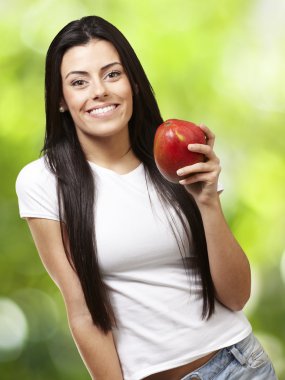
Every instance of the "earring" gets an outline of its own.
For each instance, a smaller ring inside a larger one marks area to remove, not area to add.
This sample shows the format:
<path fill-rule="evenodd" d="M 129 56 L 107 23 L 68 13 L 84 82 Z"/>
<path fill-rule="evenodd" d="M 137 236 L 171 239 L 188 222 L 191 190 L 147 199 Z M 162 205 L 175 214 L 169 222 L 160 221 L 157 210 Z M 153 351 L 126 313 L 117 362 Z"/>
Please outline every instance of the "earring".
<path fill-rule="evenodd" d="M 60 106 L 59 108 L 59 112 L 63 113 L 64 111 L 65 113 L 65 110 L 63 106 Z"/>

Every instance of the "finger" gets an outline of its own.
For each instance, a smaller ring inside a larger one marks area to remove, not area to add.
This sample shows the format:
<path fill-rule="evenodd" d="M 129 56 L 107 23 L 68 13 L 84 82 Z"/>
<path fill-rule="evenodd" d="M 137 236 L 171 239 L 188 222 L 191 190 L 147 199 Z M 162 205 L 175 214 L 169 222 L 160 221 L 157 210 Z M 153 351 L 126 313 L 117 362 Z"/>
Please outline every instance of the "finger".
<path fill-rule="evenodd" d="M 211 174 L 210 176 L 209 173 L 200 173 L 198 174 L 192 175 L 179 181 L 180 184 L 183 185 L 189 185 L 200 182 L 206 184 L 206 183 L 210 184 L 214 184 L 213 185 L 217 183 L 217 177 Z"/>
<path fill-rule="evenodd" d="M 208 161 L 204 163 L 199 163 L 187 166 L 182 168 L 177 171 L 177 174 L 180 176 L 186 176 L 195 174 L 200 173 L 218 172 L 220 170 L 219 169 L 218 165 L 215 165 L 209 161 Z"/>
<path fill-rule="evenodd" d="M 207 159 L 210 160 L 218 160 L 218 159 L 212 148 L 212 146 L 203 144 L 189 144 L 187 149 L 193 152 L 200 153 L 204 154 Z"/>
<path fill-rule="evenodd" d="M 206 140 L 208 145 L 209 145 L 213 148 L 215 140 L 215 134 L 203 123 L 198 126 L 202 129 L 206 136 Z"/>

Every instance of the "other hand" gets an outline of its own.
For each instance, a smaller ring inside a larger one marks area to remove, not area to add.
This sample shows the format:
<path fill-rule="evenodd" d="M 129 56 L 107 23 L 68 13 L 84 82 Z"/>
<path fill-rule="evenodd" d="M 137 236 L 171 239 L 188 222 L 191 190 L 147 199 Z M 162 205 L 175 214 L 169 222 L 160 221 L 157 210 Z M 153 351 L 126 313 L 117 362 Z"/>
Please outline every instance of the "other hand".
<path fill-rule="evenodd" d="M 178 182 L 184 186 L 188 192 L 192 195 L 197 203 L 207 204 L 217 199 L 218 195 L 217 190 L 218 178 L 221 171 L 220 162 L 213 149 L 215 140 L 215 135 L 210 129 L 203 124 L 199 126 L 202 129 L 206 136 L 206 144 L 189 144 L 188 149 L 194 152 L 201 153 L 205 155 L 205 161 L 184 167 L 178 170 L 176 174 L 187 177 Z"/>

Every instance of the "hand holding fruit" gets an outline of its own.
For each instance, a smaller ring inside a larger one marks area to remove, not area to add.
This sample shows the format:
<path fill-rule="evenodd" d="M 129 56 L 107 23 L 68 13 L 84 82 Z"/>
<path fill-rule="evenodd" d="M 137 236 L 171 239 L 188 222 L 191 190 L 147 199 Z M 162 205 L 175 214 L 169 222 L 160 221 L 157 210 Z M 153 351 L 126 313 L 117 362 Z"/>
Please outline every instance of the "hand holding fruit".
<path fill-rule="evenodd" d="M 154 141 L 154 154 L 156 165 L 163 176 L 170 181 L 184 185 L 189 193 L 193 195 L 197 202 L 207 202 L 211 199 L 217 197 L 217 183 L 220 170 L 219 160 L 213 150 L 215 136 L 206 126 L 202 125 L 198 126 L 192 123 L 180 120 L 172 119 L 166 121 L 158 127 Z"/>

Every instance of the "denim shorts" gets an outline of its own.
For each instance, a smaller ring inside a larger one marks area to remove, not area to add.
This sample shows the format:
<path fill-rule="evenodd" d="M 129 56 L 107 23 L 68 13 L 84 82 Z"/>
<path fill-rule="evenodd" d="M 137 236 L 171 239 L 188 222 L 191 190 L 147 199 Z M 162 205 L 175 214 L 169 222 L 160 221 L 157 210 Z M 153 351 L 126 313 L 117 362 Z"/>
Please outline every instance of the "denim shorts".
<path fill-rule="evenodd" d="M 196 370 L 184 376 L 181 380 L 227 380 L 278 380 L 271 362 L 257 338 L 251 333 L 248 337 L 238 343 L 220 350 L 205 364 Z"/>

